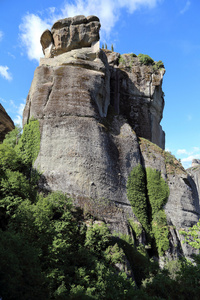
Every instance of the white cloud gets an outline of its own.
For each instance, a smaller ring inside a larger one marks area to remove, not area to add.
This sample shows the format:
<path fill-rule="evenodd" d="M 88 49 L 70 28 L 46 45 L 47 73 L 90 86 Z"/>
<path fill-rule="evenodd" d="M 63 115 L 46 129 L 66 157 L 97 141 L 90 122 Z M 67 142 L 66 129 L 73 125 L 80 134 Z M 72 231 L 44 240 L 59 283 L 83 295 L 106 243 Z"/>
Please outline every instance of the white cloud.
<path fill-rule="evenodd" d="M 0 41 L 2 41 L 3 37 L 3 33 L 4 32 L 0 31 Z"/>
<path fill-rule="evenodd" d="M 200 152 L 200 148 L 198 147 L 193 147 L 193 152 Z"/>
<path fill-rule="evenodd" d="M 25 48 L 29 59 L 35 59 L 39 61 L 40 57 L 43 56 L 40 43 L 40 37 L 42 33 L 46 28 L 50 28 L 57 19 L 75 16 L 80 14 L 88 16 L 89 15 L 96 15 L 100 18 L 101 24 L 101 37 L 108 36 L 118 20 L 122 9 L 126 9 L 128 13 L 132 13 L 136 10 L 142 7 L 153 8 L 160 0 L 94 0 L 76 0 L 71 3 L 65 3 L 59 13 L 54 7 L 48 8 L 45 12 L 47 16 L 42 18 L 37 15 L 31 14 L 25 15 L 20 26 L 20 37 L 22 44 Z"/>
<path fill-rule="evenodd" d="M 200 152 L 199 154 L 191 155 L 185 158 L 181 159 L 182 165 L 183 163 L 184 168 L 190 168 L 192 165 L 192 160 L 195 159 L 200 159 Z"/>
<path fill-rule="evenodd" d="M 152 8 L 161 0 L 103 0 L 77 0 L 72 4 L 66 4 L 62 10 L 62 17 L 71 16 L 82 14 L 87 16 L 90 15 L 96 15 L 100 18 L 101 24 L 101 28 L 104 33 L 109 34 L 113 27 L 114 27 L 120 16 L 120 10 L 124 8 L 128 10 L 129 13 L 132 13 L 143 6 L 146 6 Z"/>
<path fill-rule="evenodd" d="M 184 14 L 189 8 L 191 4 L 191 1 L 187 1 L 185 6 L 180 12 L 180 14 Z"/>
<path fill-rule="evenodd" d="M 31 60 L 35 59 L 39 61 L 40 57 L 44 56 L 43 55 L 42 50 L 40 43 L 40 37 L 42 33 L 45 29 L 49 28 L 50 26 L 46 21 L 41 19 L 39 16 L 32 14 L 28 14 L 23 18 L 22 23 L 19 27 L 21 33 L 20 34 L 20 39 L 22 43 L 22 44 L 25 48 L 29 59 Z"/>
<path fill-rule="evenodd" d="M 6 66 L 0 66 L 0 75 L 7 80 L 10 81 L 12 80 L 12 76 L 10 72 L 8 70 L 10 69 Z"/>
<path fill-rule="evenodd" d="M 18 115 L 14 118 L 14 120 L 13 121 L 15 125 L 20 125 L 18 126 L 22 127 L 22 117 Z"/>
<path fill-rule="evenodd" d="M 184 154 L 188 154 L 188 152 L 184 149 L 178 149 L 177 151 L 177 155 Z"/>
<path fill-rule="evenodd" d="M 6 103 L 7 101 L 4 99 L 0 97 L 0 102 Z"/>
<path fill-rule="evenodd" d="M 194 147 L 190 150 L 192 151 L 188 151 L 184 149 L 181 149 L 177 150 L 177 154 L 182 155 L 183 155 L 183 158 L 181 159 L 182 165 L 183 163 L 184 168 L 188 168 L 191 167 L 192 163 L 192 160 L 195 159 L 200 159 L 200 148 L 198 147 Z"/>
<path fill-rule="evenodd" d="M 8 52 L 8 55 L 14 59 L 16 59 L 15 55 L 11 54 L 13 53 Z"/>
<path fill-rule="evenodd" d="M 15 101 L 10 100 L 11 105 L 17 109 L 17 113 L 13 121 L 17 126 L 17 124 L 20 125 L 22 128 L 22 118 L 23 112 L 25 105 L 24 103 L 20 103 L 19 106 L 16 106 L 14 102 Z"/>

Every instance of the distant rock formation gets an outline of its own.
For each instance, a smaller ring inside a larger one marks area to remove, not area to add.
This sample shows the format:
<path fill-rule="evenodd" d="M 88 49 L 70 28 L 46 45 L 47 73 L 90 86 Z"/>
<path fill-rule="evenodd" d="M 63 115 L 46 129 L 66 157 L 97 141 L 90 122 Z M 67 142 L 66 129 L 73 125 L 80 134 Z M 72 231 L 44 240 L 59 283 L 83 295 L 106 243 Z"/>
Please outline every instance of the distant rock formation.
<path fill-rule="evenodd" d="M 196 184 L 199 195 L 200 195 L 200 159 L 193 159 L 192 162 L 192 167 L 187 169 L 187 171 L 191 176 Z"/>
<path fill-rule="evenodd" d="M 154 69 L 152 65 L 142 65 L 138 58 L 130 54 L 121 56 L 117 53 L 100 49 L 92 44 L 98 42 L 100 24 L 97 17 L 93 16 L 88 17 L 80 16 L 57 21 L 53 26 L 51 32 L 45 31 L 40 39 L 46 56 L 40 60 L 40 65 L 35 71 L 34 78 L 27 99 L 23 117 L 23 124 L 26 124 L 32 116 L 40 121 L 41 137 L 41 145 L 39 154 L 34 165 L 42 172 L 43 178 L 40 183 L 41 187 L 50 190 L 60 190 L 70 195 L 75 199 L 77 204 L 89 211 L 101 216 L 109 225 L 112 231 L 130 233 L 128 218 L 136 219 L 128 200 L 126 186 L 128 177 L 132 169 L 140 163 L 145 167 L 149 166 L 161 172 L 164 179 L 168 182 L 170 190 L 170 197 L 165 209 L 170 226 L 171 254 L 177 255 L 178 251 L 182 251 L 187 255 L 191 255 L 191 250 L 182 244 L 182 238 L 179 234 L 179 230 L 190 227 L 198 220 L 199 212 L 199 200 L 194 181 L 181 167 L 177 161 L 173 162 L 175 166 L 171 171 L 171 165 L 166 159 L 163 150 L 165 146 L 165 135 L 160 125 L 164 106 L 164 101 L 162 89 L 162 81 L 165 69 Z M 138 136 L 147 139 L 138 143 Z"/>
<path fill-rule="evenodd" d="M 200 159 L 193 159 L 192 162 L 192 168 L 196 167 L 200 167 Z"/>
<path fill-rule="evenodd" d="M 15 128 L 14 124 L 12 120 L 6 112 L 2 105 L 0 103 L 0 142 L 2 142 L 4 140 L 5 136 L 7 133 Z"/>

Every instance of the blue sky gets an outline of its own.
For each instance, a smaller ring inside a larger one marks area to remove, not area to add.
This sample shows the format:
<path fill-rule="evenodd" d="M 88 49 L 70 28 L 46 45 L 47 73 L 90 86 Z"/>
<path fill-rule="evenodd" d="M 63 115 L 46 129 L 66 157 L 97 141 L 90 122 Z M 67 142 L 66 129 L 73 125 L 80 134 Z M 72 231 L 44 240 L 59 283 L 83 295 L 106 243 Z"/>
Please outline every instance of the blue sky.
<path fill-rule="evenodd" d="M 107 43 L 109 49 L 113 43 L 115 52 L 123 53 L 148 54 L 156 61 L 163 60 L 166 70 L 163 83 L 163 90 L 165 94 L 165 108 L 161 124 L 166 134 L 166 149 L 172 152 L 177 158 L 181 159 L 185 168 L 190 167 L 192 158 L 200 158 L 200 35 L 200 1 L 196 0 L 79 0 L 72 1 L 56 0 L 32 0 L 28 1 L 0 0 L 0 102 L 14 121 L 20 123 L 25 102 L 34 74 L 35 69 L 39 63 L 39 59 L 42 55 L 39 39 L 41 34 L 46 28 L 50 28 L 57 19 L 72 16 L 79 14 L 89 15 L 93 14 L 98 16 L 101 21 L 101 43 Z"/>

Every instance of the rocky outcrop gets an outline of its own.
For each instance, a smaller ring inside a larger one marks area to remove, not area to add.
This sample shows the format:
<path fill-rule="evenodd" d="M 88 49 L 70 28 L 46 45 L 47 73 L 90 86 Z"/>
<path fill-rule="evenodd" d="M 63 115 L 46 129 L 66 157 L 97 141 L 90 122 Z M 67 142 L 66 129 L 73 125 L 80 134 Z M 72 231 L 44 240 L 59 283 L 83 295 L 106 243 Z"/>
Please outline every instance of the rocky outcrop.
<path fill-rule="evenodd" d="M 170 192 L 169 197 L 164 209 L 166 214 L 169 226 L 170 236 L 169 235 L 171 249 L 171 253 L 175 255 L 180 252 L 189 257 L 194 251 L 193 249 L 183 242 L 184 238 L 180 235 L 179 230 L 186 230 L 198 222 L 200 215 L 199 200 L 199 196 L 198 192 L 197 187 L 194 180 L 184 169 L 178 160 L 169 153 L 161 149 L 155 145 L 146 140 L 142 139 L 141 138 L 140 143 L 141 153 L 144 167 L 150 167 L 157 170 L 161 172 L 162 176 L 168 184 Z"/>
<path fill-rule="evenodd" d="M 159 146 L 163 149 L 165 148 L 165 135 L 160 124 L 163 115 L 164 103 L 164 95 L 162 89 L 162 82 L 165 72 L 164 68 L 155 70 L 152 65 L 147 65 L 141 64 L 138 58 L 132 54 L 127 54 L 119 55 L 119 53 L 114 53 L 110 51 L 106 51 L 110 67 L 111 77 L 111 103 L 115 108 L 116 112 L 122 114 L 127 120 L 138 136 L 146 138 Z"/>
<path fill-rule="evenodd" d="M 93 45 L 99 41 L 99 37 L 100 23 L 98 17 L 94 16 L 89 16 L 87 17 L 80 15 L 72 18 L 67 18 L 59 20 L 53 24 L 51 31 L 47 30 L 42 34 L 41 39 L 41 43 L 43 51 L 46 57 L 53 57 L 61 54 L 68 51 L 85 47 L 89 47 Z"/>
<path fill-rule="evenodd" d="M 102 50 L 97 47 L 87 47 L 97 40 L 99 27 L 96 17 L 80 17 L 61 20 L 55 23 L 51 32 L 45 31 L 42 36 L 41 41 L 46 57 L 40 60 L 40 65 L 35 71 L 34 78 L 27 99 L 22 122 L 26 124 L 32 116 L 40 121 L 41 139 L 40 151 L 34 165 L 43 173 L 40 183 L 41 188 L 49 190 L 60 190 L 72 196 L 76 203 L 93 214 L 104 219 L 109 225 L 112 231 L 130 233 L 128 218 L 139 222 L 134 215 L 127 194 L 126 186 L 128 177 L 132 169 L 140 163 L 145 167 L 149 166 L 161 172 L 164 179 L 168 182 L 170 190 L 170 196 L 165 209 L 170 229 L 171 253 L 177 254 L 180 250 L 189 256 L 191 250 L 182 245 L 182 239 L 179 235 L 179 229 L 186 229 L 197 221 L 199 212 L 198 201 L 198 196 L 194 182 L 179 165 L 173 170 L 163 150 L 165 145 L 164 134 L 160 125 L 164 104 L 162 88 L 162 81 L 165 69 L 156 69 L 151 65 L 143 65 L 136 56 L 130 54 L 121 56 L 117 53 Z M 82 34 L 77 34 L 77 40 L 73 35 L 68 39 L 66 32 L 71 32 L 72 28 L 80 28 L 75 31 L 91 25 L 87 38 L 88 44 L 82 44 Z M 155 145 L 145 140 L 138 141 L 139 136 L 149 140 Z M 48 55 L 46 48 L 51 49 Z M 145 241 L 143 234 L 140 240 Z M 64 42 L 59 44 L 59 40 Z"/>
<path fill-rule="evenodd" d="M 9 131 L 13 130 L 15 126 L 14 125 L 13 121 L 12 120 L 6 112 L 2 105 L 0 103 L 0 142 L 2 142 L 4 140 L 5 136 Z"/>
<path fill-rule="evenodd" d="M 190 174 L 190 175 L 193 179 L 196 185 L 199 196 L 200 194 L 200 160 L 198 159 L 193 159 L 192 162 L 192 167 L 187 169 L 187 173 Z"/>

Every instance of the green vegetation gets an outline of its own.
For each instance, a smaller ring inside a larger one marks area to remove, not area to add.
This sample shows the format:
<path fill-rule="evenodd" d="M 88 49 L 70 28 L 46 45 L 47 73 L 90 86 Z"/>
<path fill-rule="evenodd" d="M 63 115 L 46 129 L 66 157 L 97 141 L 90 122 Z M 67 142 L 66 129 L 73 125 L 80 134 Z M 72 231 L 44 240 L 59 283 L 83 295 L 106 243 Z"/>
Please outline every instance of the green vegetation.
<path fill-rule="evenodd" d="M 186 232 L 187 231 L 180 231 L 180 232 L 185 238 L 185 243 L 189 244 L 190 245 L 194 248 L 196 249 L 200 249 L 200 219 L 193 227 L 189 228 L 190 229 Z"/>
<path fill-rule="evenodd" d="M 162 270 L 159 269 L 158 263 L 149 257 L 144 245 L 126 235 L 112 236 L 104 222 L 88 221 L 80 208 L 75 208 L 67 196 L 59 192 L 46 194 L 38 193 L 37 188 L 37 181 L 39 174 L 33 169 L 32 162 L 36 159 L 39 149 L 39 129 L 38 122 L 33 120 L 29 122 L 22 134 L 20 128 L 16 128 L 13 132 L 9 133 L 0 148 L 0 298 L 7 300 L 21 299 L 25 300 L 42 299 L 57 300 L 88 299 L 144 299 L 148 300 L 177 299 L 199 299 L 200 287 L 200 260 L 199 256 L 194 257 L 195 265 L 185 260 L 168 262 Z M 150 226 L 159 252 L 164 252 L 168 247 L 166 237 L 168 231 L 166 217 L 162 208 L 167 198 L 168 192 L 161 176 L 154 170 L 149 169 L 145 172 L 140 165 L 131 172 L 129 180 L 129 196 L 135 208 L 138 212 L 138 216 L 149 230 Z M 198 234 L 200 227 L 200 222 L 187 233 L 184 233 L 187 242 L 198 249 L 200 244 Z M 142 228 L 139 223 L 131 219 L 129 223 L 137 238 L 142 234 Z M 137 201 L 141 201 L 142 205 L 141 216 L 140 214 Z M 119 270 L 126 269 L 129 264 L 131 268 L 125 272 Z M 134 276 L 135 282 L 131 279 L 132 271 Z M 160 190 L 156 192 L 157 184 Z M 147 217 L 142 216 L 147 211 Z M 125 258 L 129 260 L 125 265 Z"/>
<path fill-rule="evenodd" d="M 156 170 L 150 168 L 146 168 L 146 173 L 141 165 L 138 165 L 132 170 L 127 183 L 127 196 L 131 204 L 134 213 L 149 236 L 150 230 L 152 236 L 155 240 L 157 249 L 159 256 L 163 255 L 165 251 L 169 249 L 169 244 L 168 235 L 169 235 L 166 217 L 162 207 L 166 204 L 169 194 L 169 190 L 168 186 L 164 180 L 161 176 L 161 173 Z M 138 229 L 132 221 L 132 228 L 135 233 L 138 237 Z M 153 240 L 151 240 L 152 246 L 153 248 Z"/>
<path fill-rule="evenodd" d="M 134 213 L 143 227 L 146 231 L 147 232 L 149 232 L 150 228 L 149 227 L 148 214 L 148 210 L 146 198 L 146 184 L 145 173 L 142 166 L 140 164 L 134 168 L 131 172 L 127 182 L 127 196 L 131 204 Z"/>
<path fill-rule="evenodd" d="M 133 53 L 131 53 L 132 58 L 133 57 L 137 57 L 137 55 Z"/>
<path fill-rule="evenodd" d="M 151 65 L 153 66 L 153 70 L 155 71 L 160 69 L 164 69 L 164 65 L 162 61 L 160 60 L 157 62 L 154 61 L 149 55 L 143 54 L 138 54 L 138 57 L 141 64 L 147 65 Z"/>
<path fill-rule="evenodd" d="M 169 248 L 169 233 L 167 221 L 166 216 L 164 210 L 159 210 L 158 212 L 153 215 L 152 224 L 152 232 L 156 242 L 156 246 L 158 251 L 159 256 L 162 256 Z"/>
<path fill-rule="evenodd" d="M 3 144 L 0 145 L 0 265 L 0 297 L 7 300 L 14 299 L 30 300 L 35 298 L 42 299 L 108 299 L 127 299 L 135 292 L 133 280 L 128 280 L 124 272 L 117 271 L 115 264 L 123 261 L 124 253 L 113 240 L 105 224 L 98 225 L 94 224 L 85 225 L 84 214 L 79 210 L 73 207 L 72 202 L 68 197 L 58 192 L 45 195 L 37 192 L 36 185 L 39 174 L 33 170 L 32 164 L 38 154 L 40 141 L 39 136 L 39 126 L 38 121 L 32 120 L 25 126 L 21 138 L 19 128 L 8 134 Z"/>
<path fill-rule="evenodd" d="M 16 146 L 16 150 L 21 156 L 25 164 L 27 164 L 31 166 L 37 157 L 40 149 L 40 136 L 39 121 L 33 119 L 29 121 L 29 123 L 24 126 L 23 133 L 20 140 L 19 141 L 18 145 Z"/>
<path fill-rule="evenodd" d="M 153 68 L 155 70 L 164 69 L 164 64 L 160 59 L 159 61 L 154 63 Z"/>
<path fill-rule="evenodd" d="M 142 225 L 138 222 L 133 221 L 135 220 L 130 219 L 128 220 L 129 224 L 129 225 L 136 236 L 136 240 L 137 239 L 141 236 L 142 232 Z"/>
<path fill-rule="evenodd" d="M 148 55 L 142 54 L 138 54 L 138 56 L 140 63 L 146 65 L 150 65 L 154 64 L 154 60 Z"/>
<path fill-rule="evenodd" d="M 152 216 L 154 216 L 157 212 L 163 208 L 163 207 L 167 202 L 169 195 L 169 189 L 167 184 L 164 180 L 161 175 L 161 173 L 154 169 L 147 167 L 146 170 L 147 180 L 147 184 L 148 196 L 152 211 Z"/>
<path fill-rule="evenodd" d="M 156 170 L 150 168 L 146 168 L 148 198 L 151 206 L 152 222 L 152 232 L 155 239 L 158 252 L 159 256 L 163 255 L 165 251 L 169 249 L 169 241 L 168 237 L 169 233 L 167 223 L 165 212 L 164 213 L 163 207 L 167 202 L 169 195 L 169 188 L 167 184 L 164 180 L 161 175 L 161 173 Z"/>
<path fill-rule="evenodd" d="M 125 64 L 125 60 L 124 57 L 120 55 L 119 60 L 119 64 Z"/>

